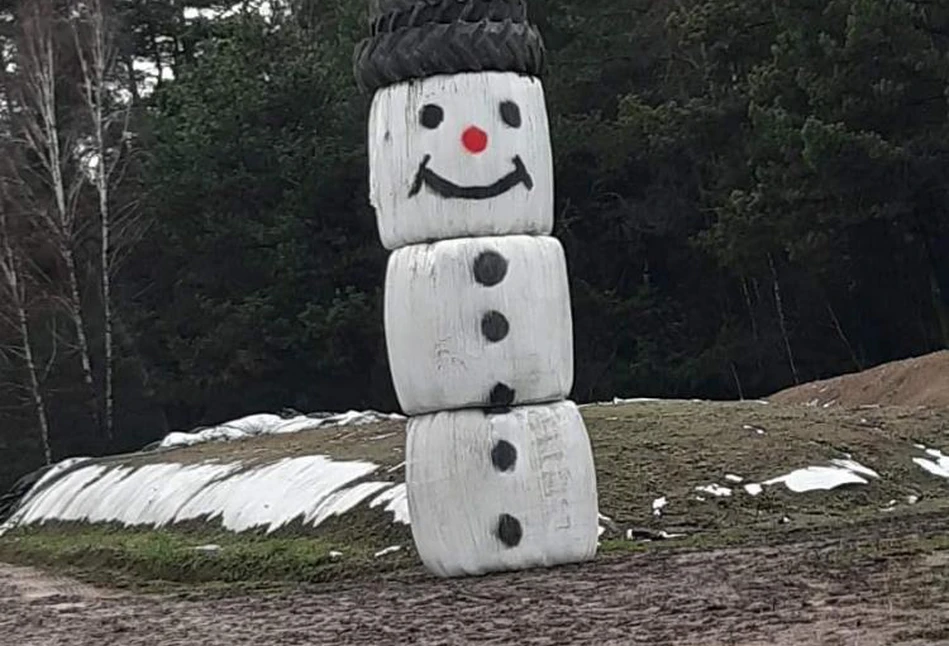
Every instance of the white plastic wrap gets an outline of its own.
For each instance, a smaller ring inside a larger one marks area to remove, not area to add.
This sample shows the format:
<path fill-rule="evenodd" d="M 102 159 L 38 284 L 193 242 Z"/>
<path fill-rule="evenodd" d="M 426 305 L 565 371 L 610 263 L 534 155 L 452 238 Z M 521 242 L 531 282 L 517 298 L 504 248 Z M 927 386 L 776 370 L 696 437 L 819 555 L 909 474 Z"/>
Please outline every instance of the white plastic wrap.
<path fill-rule="evenodd" d="M 365 480 L 380 468 L 376 464 L 358 461 L 336 461 L 323 456 L 301 456 L 266 465 L 254 466 L 241 463 L 204 462 L 199 464 L 161 463 L 135 466 L 118 463 L 90 465 L 78 468 L 46 486 L 36 488 L 0 531 L 51 521 L 102 523 L 113 522 L 128 526 L 147 526 L 160 527 L 201 519 L 235 532 L 265 527 L 270 533 L 298 519 L 313 528 L 332 517 L 341 515 L 368 500 L 371 507 L 384 505 L 396 522 L 409 523 L 407 506 L 401 486 L 390 482 Z"/>
<path fill-rule="evenodd" d="M 518 234 L 549 235 L 553 226 L 553 173 L 548 121 L 541 81 L 513 73 L 485 72 L 432 77 L 387 87 L 375 93 L 369 121 L 370 199 L 376 210 L 381 242 L 388 249 L 449 238 Z"/>
<path fill-rule="evenodd" d="M 487 415 L 479 411 L 446 412 L 410 419 L 408 427 L 406 477 L 412 531 L 420 557 L 429 570 L 439 576 L 450 577 L 584 561 L 595 557 L 598 533 L 598 503 L 592 451 L 581 415 L 572 401 L 517 408 L 506 414 Z"/>
<path fill-rule="evenodd" d="M 410 415 L 472 407 L 505 406 L 561 400 L 569 395 L 573 379 L 572 321 L 565 259 L 560 242 L 551 237 L 509 236 L 452 240 L 403 248 L 391 254 L 386 281 L 385 324 L 388 352 L 395 389 L 403 410 Z"/>

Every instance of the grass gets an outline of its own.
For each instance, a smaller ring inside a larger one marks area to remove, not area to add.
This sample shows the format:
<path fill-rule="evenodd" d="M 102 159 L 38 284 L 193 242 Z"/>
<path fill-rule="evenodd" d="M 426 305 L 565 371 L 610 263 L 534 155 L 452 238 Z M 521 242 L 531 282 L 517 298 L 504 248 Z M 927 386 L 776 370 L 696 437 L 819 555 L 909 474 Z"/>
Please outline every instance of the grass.
<path fill-rule="evenodd" d="M 913 444 L 949 450 L 949 409 L 903 408 L 822 408 L 754 403 L 649 402 L 615 406 L 594 406 L 583 409 L 596 460 L 601 511 L 616 522 L 603 537 L 601 552 L 605 558 L 648 550 L 701 549 L 812 540 L 856 534 L 899 537 L 914 533 L 916 527 L 934 527 L 943 533 L 949 513 L 949 481 L 930 475 L 912 461 L 926 455 Z M 219 531 L 213 523 L 194 523 L 157 532 L 77 525 L 48 525 L 41 528 L 20 529 L 0 539 L 0 561 L 78 569 L 86 579 L 131 585 L 177 582 L 222 586 L 321 582 L 379 574 L 419 567 L 408 528 L 392 523 L 391 514 L 364 506 L 313 529 L 296 523 L 271 535 L 252 533 L 236 535 Z M 211 460 L 264 464 L 292 456 L 322 454 L 338 459 L 366 459 L 384 467 L 375 475 L 402 480 L 404 424 L 386 422 L 364 426 L 323 429 L 287 436 L 272 436 L 225 444 L 218 443 L 122 458 L 124 466 L 165 461 L 196 463 Z M 741 476 L 745 483 L 763 481 L 806 466 L 828 465 L 830 459 L 848 455 L 881 475 L 864 485 L 842 487 L 828 492 L 792 493 L 779 484 L 753 497 L 725 478 L 726 473 Z M 681 539 L 646 543 L 624 540 L 625 530 L 631 527 L 685 534 Z M 696 491 L 696 487 L 714 483 L 732 488 L 730 497 L 716 497 Z M 652 514 L 652 502 L 662 495 L 669 501 L 660 517 Z M 392 545 L 402 545 L 402 552 L 376 559 L 374 553 Z M 210 554 L 193 548 L 210 542 L 221 547 Z"/>
<path fill-rule="evenodd" d="M 147 531 L 75 524 L 60 524 L 47 528 L 18 530 L 0 541 L 0 560 L 14 563 L 38 565 L 67 571 L 90 583 L 149 591 L 175 591 L 184 583 L 206 590 L 278 587 L 285 584 L 316 583 L 381 574 L 406 568 L 414 564 L 414 557 L 405 550 L 375 558 L 376 550 L 364 544 L 342 546 L 311 537 L 279 537 L 250 534 L 237 535 L 225 532 L 197 532 L 178 529 Z"/>

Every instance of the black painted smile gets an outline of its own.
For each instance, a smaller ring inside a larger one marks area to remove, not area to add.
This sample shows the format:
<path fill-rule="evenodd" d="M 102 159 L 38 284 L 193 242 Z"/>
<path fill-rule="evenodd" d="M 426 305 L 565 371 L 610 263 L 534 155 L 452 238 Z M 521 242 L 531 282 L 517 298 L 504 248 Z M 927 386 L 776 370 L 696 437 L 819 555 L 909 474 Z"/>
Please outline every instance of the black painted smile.
<path fill-rule="evenodd" d="M 497 197 L 522 184 L 530 191 L 533 187 L 534 183 L 520 156 L 515 156 L 513 162 L 515 169 L 510 173 L 491 185 L 485 186 L 460 186 L 442 177 L 427 167 L 432 155 L 426 155 L 422 161 L 408 197 L 412 197 L 420 192 L 423 184 L 428 186 L 431 190 L 442 197 L 475 200 L 482 200 Z"/>

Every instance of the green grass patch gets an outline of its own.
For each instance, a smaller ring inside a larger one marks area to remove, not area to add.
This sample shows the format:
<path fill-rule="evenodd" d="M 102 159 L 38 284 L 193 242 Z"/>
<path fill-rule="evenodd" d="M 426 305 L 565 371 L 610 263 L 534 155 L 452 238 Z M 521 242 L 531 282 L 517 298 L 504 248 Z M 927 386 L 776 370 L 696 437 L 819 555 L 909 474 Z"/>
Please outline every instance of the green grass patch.
<path fill-rule="evenodd" d="M 283 584 L 317 583 L 396 571 L 414 565 L 415 558 L 404 544 L 401 551 L 376 558 L 375 554 L 378 550 L 365 544 L 339 545 L 313 537 L 275 537 L 256 534 L 204 533 L 169 530 L 140 531 L 99 526 L 61 524 L 53 528 L 19 529 L 0 539 L 0 560 L 12 563 L 66 570 L 89 582 L 112 587 L 129 587 L 159 590 L 184 584 L 226 588 L 238 584 L 257 588 Z"/>

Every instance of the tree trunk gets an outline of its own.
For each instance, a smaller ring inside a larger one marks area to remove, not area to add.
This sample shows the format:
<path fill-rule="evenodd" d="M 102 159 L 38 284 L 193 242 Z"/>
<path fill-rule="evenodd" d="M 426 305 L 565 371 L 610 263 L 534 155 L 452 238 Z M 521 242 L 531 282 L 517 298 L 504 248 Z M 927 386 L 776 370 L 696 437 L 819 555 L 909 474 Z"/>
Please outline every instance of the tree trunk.
<path fill-rule="evenodd" d="M 97 82 L 97 100 L 93 109 L 93 115 L 95 122 L 96 144 L 99 156 L 99 162 L 96 172 L 96 183 L 99 200 L 100 224 L 100 283 L 103 313 L 104 347 L 103 385 L 104 429 L 106 437 L 110 442 L 113 438 L 113 347 L 111 298 L 111 229 L 112 223 L 109 202 L 109 183 L 106 154 L 106 144 L 103 130 L 102 97 L 102 86 L 104 80 L 100 67 Z"/>
<path fill-rule="evenodd" d="M 90 397 L 90 403 L 96 425 L 101 431 L 103 427 L 96 394 L 94 375 L 92 368 L 90 347 L 86 333 L 77 273 L 74 256 L 71 249 L 67 248 L 61 251 L 66 265 L 69 287 L 69 305 L 67 309 L 74 328 L 79 348 L 84 381 L 87 387 Z"/>
<path fill-rule="evenodd" d="M 778 315 L 779 323 L 790 367 L 795 385 L 799 385 L 800 381 L 789 339 L 783 307 L 779 280 L 775 265 L 771 254 L 769 253 L 768 258 L 773 280 L 773 288 L 776 310 Z"/>
<path fill-rule="evenodd" d="M 27 314 L 22 302 L 18 298 L 16 304 L 22 348 L 30 379 L 31 392 L 44 451 L 45 464 L 52 465 L 52 454 L 49 436 L 49 425 L 46 410 L 46 406 L 40 385 L 37 368 L 33 352 Z"/>
<path fill-rule="evenodd" d="M 49 436 L 49 425 L 45 402 L 42 392 L 36 363 L 32 347 L 32 342 L 25 302 L 25 289 L 21 277 L 20 268 L 9 238 L 10 232 L 6 225 L 5 215 L 0 213 L 0 267 L 0 273 L 6 285 L 11 304 L 15 310 L 22 355 L 29 374 L 31 395 L 40 432 L 40 438 L 43 446 L 45 462 L 47 465 L 52 463 L 52 454 Z"/>
<path fill-rule="evenodd" d="M 744 401 L 745 399 L 743 390 L 739 376 L 734 362 L 729 362 L 730 369 L 737 389 L 737 393 L 740 401 Z"/>
<path fill-rule="evenodd" d="M 107 439 L 111 441 L 114 435 L 114 416 L 113 375 L 114 371 L 113 350 L 113 327 L 111 301 L 111 287 L 109 253 L 109 232 L 107 223 L 103 223 L 102 227 L 101 278 L 101 285 L 103 305 L 104 345 L 104 383 L 105 431 Z"/>
<path fill-rule="evenodd" d="M 843 329 L 837 316 L 831 304 L 825 297 L 825 303 L 833 324 L 838 335 L 846 347 L 855 366 L 858 371 L 862 371 L 863 367 Z"/>

